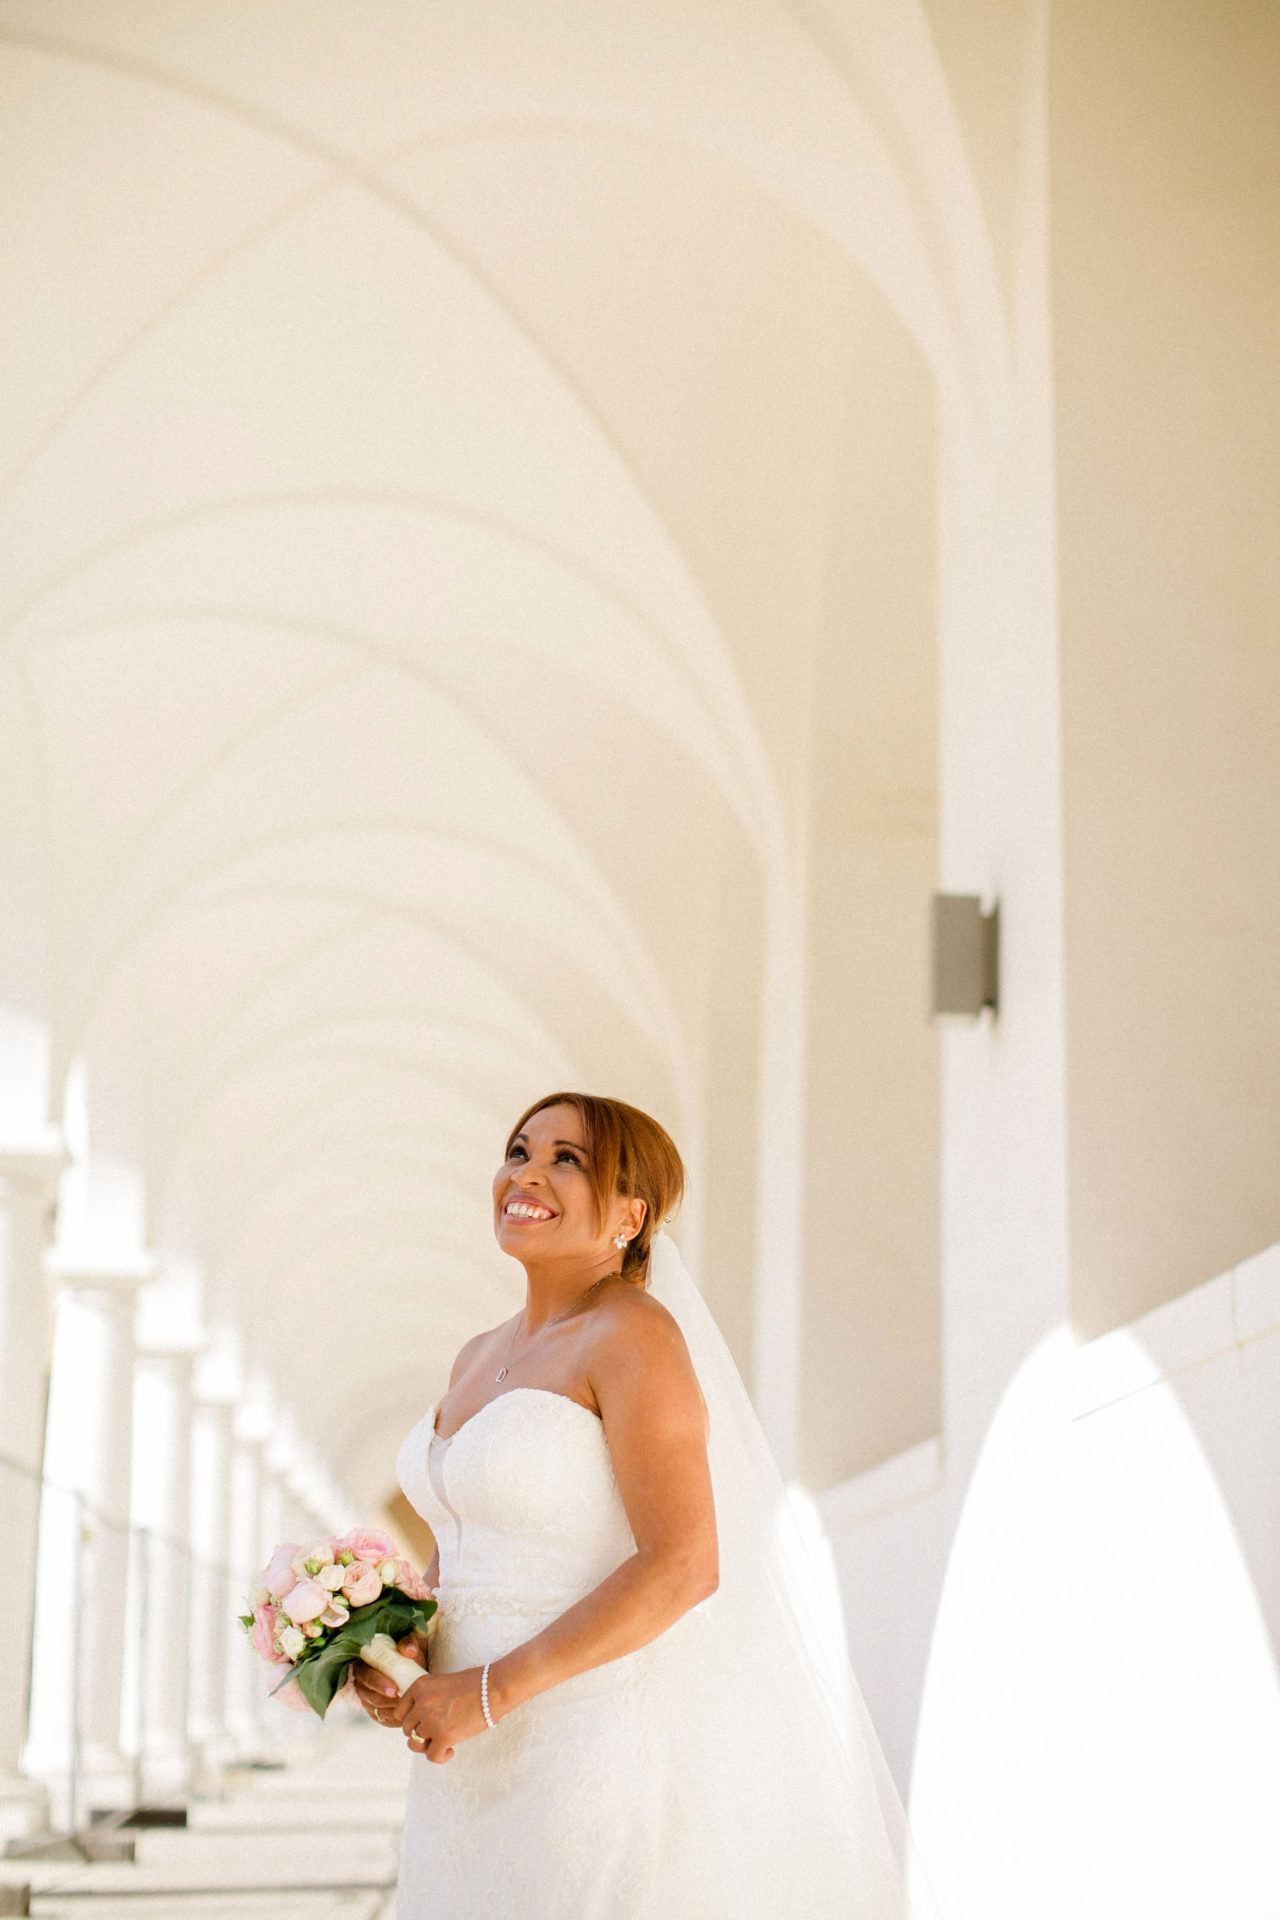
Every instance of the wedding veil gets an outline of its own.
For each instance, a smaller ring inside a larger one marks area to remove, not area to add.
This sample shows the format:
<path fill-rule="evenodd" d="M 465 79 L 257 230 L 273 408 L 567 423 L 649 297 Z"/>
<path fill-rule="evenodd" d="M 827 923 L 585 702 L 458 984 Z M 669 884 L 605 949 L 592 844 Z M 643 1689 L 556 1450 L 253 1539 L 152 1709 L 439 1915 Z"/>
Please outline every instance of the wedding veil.
<path fill-rule="evenodd" d="M 732 1891 L 739 1920 L 937 1920 L 937 1911 L 912 1845 L 904 1810 L 846 1655 L 832 1647 L 815 1600 L 812 1555 L 737 1367 L 673 1240 L 661 1230 L 652 1241 L 646 1286 L 681 1325 L 711 1421 L 708 1448 L 719 1535 L 720 1582 L 717 1591 L 653 1643 L 663 1704 L 684 1769 L 679 1788 L 714 1856 L 714 1878 Z"/>

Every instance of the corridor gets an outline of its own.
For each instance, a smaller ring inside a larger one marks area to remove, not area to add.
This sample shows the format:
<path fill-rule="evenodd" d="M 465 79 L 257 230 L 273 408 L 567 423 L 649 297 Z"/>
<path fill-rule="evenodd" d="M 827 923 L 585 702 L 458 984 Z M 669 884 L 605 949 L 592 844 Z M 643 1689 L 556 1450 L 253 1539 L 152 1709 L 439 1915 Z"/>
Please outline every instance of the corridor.
<path fill-rule="evenodd" d="M 199 1920 L 391 1920 L 407 1756 L 400 1743 L 359 1724 L 334 1725 L 288 1748 L 289 1758 L 277 1767 L 229 1768 L 220 1797 L 192 1798 L 186 1830 L 158 1827 L 137 1832 L 135 1863 L 87 1863 L 65 1860 L 7 1860 L 0 1864 L 0 1913 L 22 1911 L 18 1888 L 30 1886 L 30 1913 L 44 1920 L 158 1920 L 189 1915 Z"/>
<path fill-rule="evenodd" d="M 391 1916 L 403 1757 L 366 1727 L 287 1725 L 234 1619 L 276 1546 L 377 1526 L 426 1567 L 433 1543 L 396 1482 L 396 1456 L 470 1340 L 521 1310 L 524 1273 L 494 1242 L 492 1181 L 514 1118 L 555 1087 L 616 1095 L 668 1128 L 690 1173 L 674 1237 L 734 1357 L 822 1569 L 822 1618 L 848 1653 L 947 1920 L 1276 1920 L 1280 1863 L 1280 730 L 1280 10 L 1273 0 L 627 0 L 365 0 L 0 0 L 0 334 L 11 375 L 0 425 L 0 1517 L 12 1683 L 0 1690 L 0 1910 L 51 1915 Z M 187 1808 L 190 1825 L 137 1829 L 134 1862 L 77 1857 L 95 1808 Z"/>

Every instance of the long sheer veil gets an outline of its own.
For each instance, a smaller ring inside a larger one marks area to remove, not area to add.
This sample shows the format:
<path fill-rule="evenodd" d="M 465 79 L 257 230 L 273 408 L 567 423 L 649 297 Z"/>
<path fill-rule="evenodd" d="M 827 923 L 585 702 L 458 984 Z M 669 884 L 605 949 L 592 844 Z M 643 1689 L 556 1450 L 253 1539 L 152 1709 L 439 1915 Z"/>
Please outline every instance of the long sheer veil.
<path fill-rule="evenodd" d="M 715 1860 L 716 1880 L 732 1889 L 739 1920 L 938 1920 L 938 1913 L 913 1846 L 904 1810 L 847 1656 L 833 1646 L 816 1601 L 812 1554 L 736 1365 L 672 1238 L 660 1230 L 652 1241 L 646 1285 L 682 1328 L 707 1405 L 710 1419 L 709 1456 L 719 1532 L 720 1580 L 716 1593 L 654 1642 L 663 1703 L 686 1774 L 679 1787 Z"/>

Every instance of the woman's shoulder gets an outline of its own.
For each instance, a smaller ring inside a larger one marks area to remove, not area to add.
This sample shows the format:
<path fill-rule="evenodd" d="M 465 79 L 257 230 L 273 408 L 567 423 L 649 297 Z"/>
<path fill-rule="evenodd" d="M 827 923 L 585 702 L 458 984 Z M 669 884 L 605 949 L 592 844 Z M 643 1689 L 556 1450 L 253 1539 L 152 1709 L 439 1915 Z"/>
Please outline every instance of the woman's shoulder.
<path fill-rule="evenodd" d="M 637 1334 L 641 1337 L 659 1339 L 675 1337 L 683 1342 L 679 1324 L 667 1308 L 643 1287 L 633 1282 L 620 1279 L 610 1283 L 590 1318 L 601 1332 L 616 1330 Z"/>
<path fill-rule="evenodd" d="M 669 1309 L 641 1288 L 628 1284 L 615 1286 L 593 1314 L 592 1344 L 588 1357 L 588 1371 L 598 1399 L 620 1392 L 630 1396 L 638 1387 L 654 1405 L 701 1407 L 700 1417 L 705 1424 L 706 1407 L 681 1327 Z"/>
<path fill-rule="evenodd" d="M 593 1354 L 624 1353 L 631 1364 L 688 1364 L 688 1353 L 681 1327 L 668 1308 L 641 1287 L 628 1281 L 612 1285 L 589 1317 L 589 1338 Z"/>

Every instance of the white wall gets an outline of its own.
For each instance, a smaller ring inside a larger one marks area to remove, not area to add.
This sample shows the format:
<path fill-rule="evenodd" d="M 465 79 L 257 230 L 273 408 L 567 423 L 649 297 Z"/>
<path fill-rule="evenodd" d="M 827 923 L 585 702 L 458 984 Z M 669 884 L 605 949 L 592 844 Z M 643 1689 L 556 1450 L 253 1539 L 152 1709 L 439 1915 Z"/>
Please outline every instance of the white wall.
<path fill-rule="evenodd" d="M 1275 1657 L 1280 1622 L 1280 1245 L 1115 1331 L 1080 1345 L 1064 1325 L 1043 1340 L 1002 1398 L 968 1487 L 957 1485 L 939 1451 L 919 1447 L 823 1496 L 844 1593 L 852 1657 L 895 1769 L 948 1920 L 1079 1920 L 1270 1918 L 1280 1877 L 1280 1700 Z"/>

